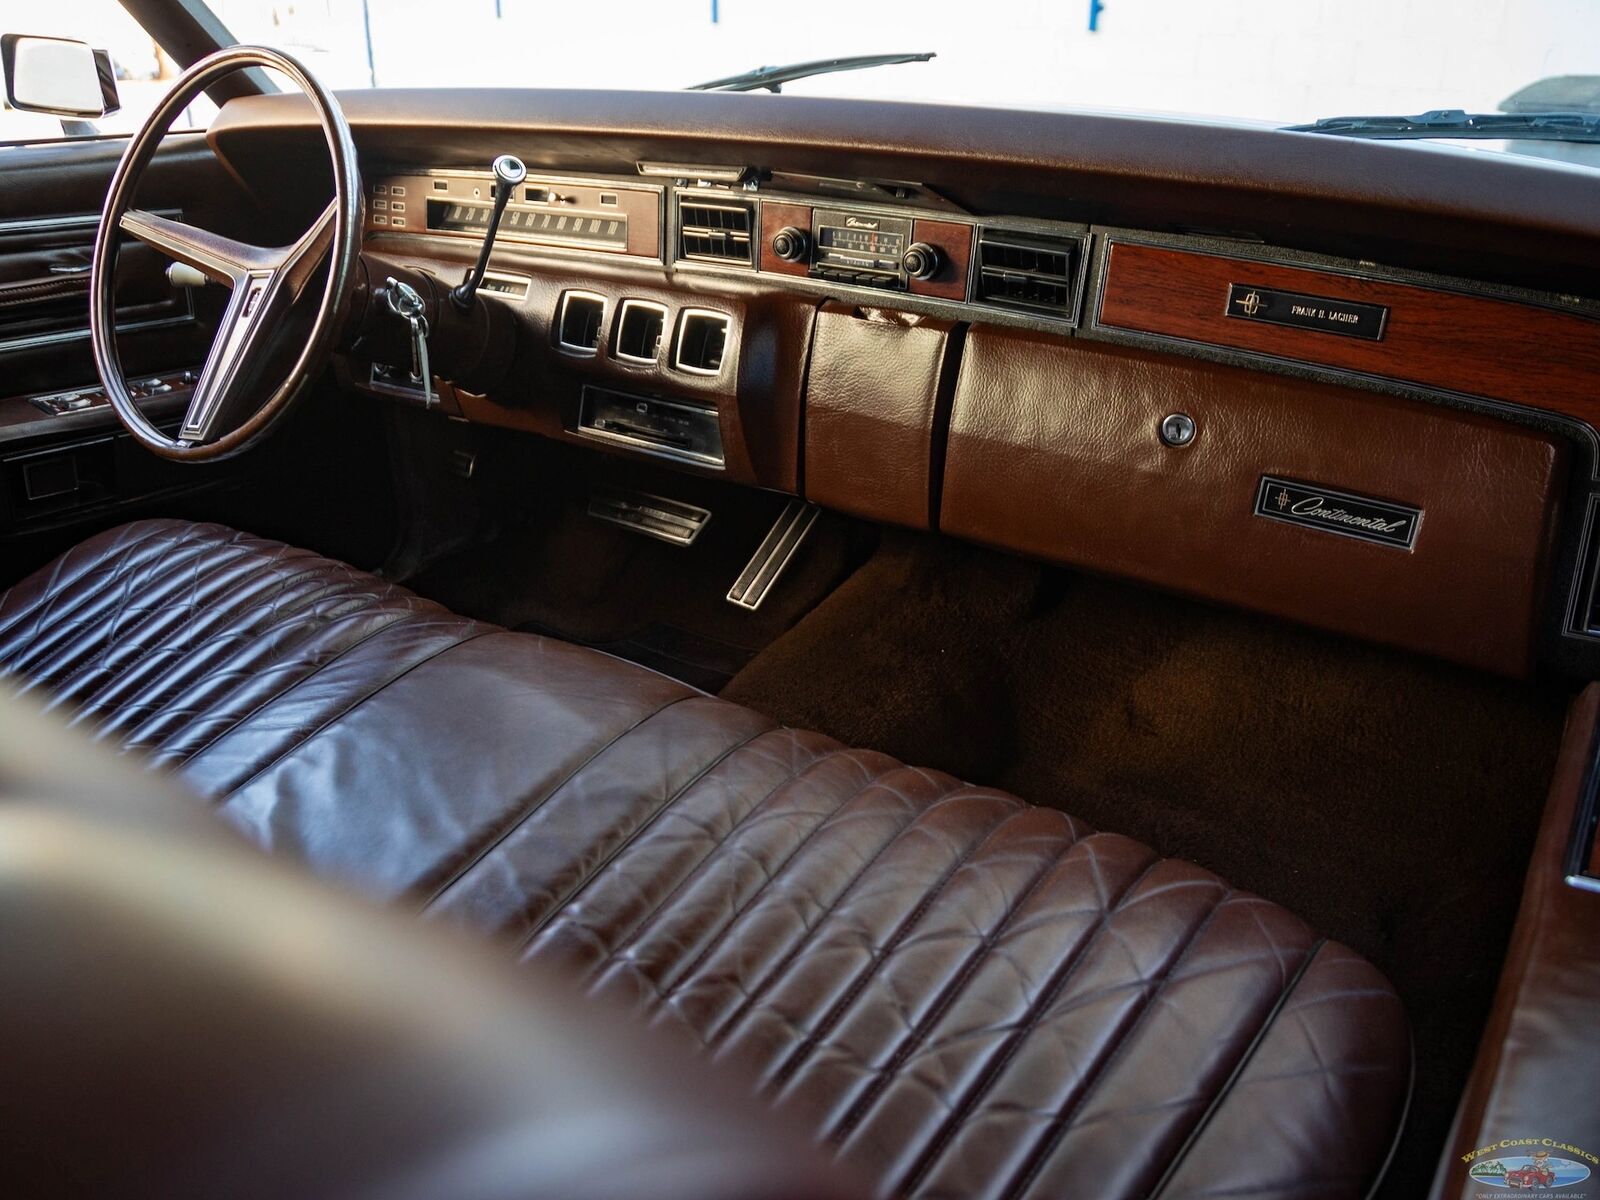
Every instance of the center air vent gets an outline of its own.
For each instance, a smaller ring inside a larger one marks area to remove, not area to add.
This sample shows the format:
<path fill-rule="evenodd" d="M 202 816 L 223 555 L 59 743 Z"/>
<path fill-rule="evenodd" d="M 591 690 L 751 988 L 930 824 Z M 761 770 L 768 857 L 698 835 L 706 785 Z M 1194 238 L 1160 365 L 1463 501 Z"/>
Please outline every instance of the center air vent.
<path fill-rule="evenodd" d="M 556 341 L 564 351 L 580 354 L 593 354 L 597 351 L 604 319 L 606 303 L 602 295 L 574 290 L 562 294 L 556 325 Z"/>
<path fill-rule="evenodd" d="M 1074 317 L 1077 270 L 1081 246 L 1080 240 L 996 229 L 985 229 L 980 233 L 976 300 L 991 305 L 1067 318 Z"/>
<path fill-rule="evenodd" d="M 752 241 L 753 205 L 733 200 L 704 200 L 683 198 L 679 203 L 679 258 L 753 266 Z"/>
<path fill-rule="evenodd" d="M 701 309 L 685 309 L 680 322 L 673 364 L 680 370 L 693 374 L 713 376 L 719 374 L 725 357 L 731 320 L 725 313 Z"/>

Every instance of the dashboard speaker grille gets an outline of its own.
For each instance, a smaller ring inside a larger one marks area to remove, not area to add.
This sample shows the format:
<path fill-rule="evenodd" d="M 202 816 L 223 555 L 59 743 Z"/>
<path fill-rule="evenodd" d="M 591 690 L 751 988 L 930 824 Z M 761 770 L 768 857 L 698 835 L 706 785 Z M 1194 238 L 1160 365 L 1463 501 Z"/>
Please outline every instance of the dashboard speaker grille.
<path fill-rule="evenodd" d="M 752 231 L 754 220 L 753 206 L 739 201 L 706 201 L 681 199 L 678 207 L 679 258 L 754 266 Z"/>
<path fill-rule="evenodd" d="M 1073 314 L 1080 246 L 1077 240 L 986 228 L 980 235 L 976 300 L 995 306 L 1071 318 Z"/>

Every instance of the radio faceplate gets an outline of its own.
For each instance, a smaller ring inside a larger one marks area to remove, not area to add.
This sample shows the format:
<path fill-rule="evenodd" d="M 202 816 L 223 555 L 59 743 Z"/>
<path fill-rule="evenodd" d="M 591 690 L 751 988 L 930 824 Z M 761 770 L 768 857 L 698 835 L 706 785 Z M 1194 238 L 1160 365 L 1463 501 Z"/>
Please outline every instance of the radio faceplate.
<path fill-rule="evenodd" d="M 906 290 L 907 276 L 901 259 L 912 241 L 913 223 L 911 219 L 873 213 L 818 207 L 812 211 L 812 255 L 808 273 L 813 277 L 858 285 L 898 290 Z"/>

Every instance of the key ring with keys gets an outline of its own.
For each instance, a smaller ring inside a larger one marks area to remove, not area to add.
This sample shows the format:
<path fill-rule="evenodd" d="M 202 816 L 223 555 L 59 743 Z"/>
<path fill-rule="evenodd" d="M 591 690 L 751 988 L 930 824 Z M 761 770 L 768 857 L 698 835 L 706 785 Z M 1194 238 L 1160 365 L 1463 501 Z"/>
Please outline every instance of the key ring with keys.
<path fill-rule="evenodd" d="M 394 315 L 407 322 L 410 326 L 412 355 L 411 376 L 422 388 L 425 406 L 432 408 L 437 401 L 432 388 L 427 343 L 429 327 L 425 314 L 425 303 L 419 293 L 410 285 L 393 277 L 387 277 L 385 293 L 387 306 Z"/>

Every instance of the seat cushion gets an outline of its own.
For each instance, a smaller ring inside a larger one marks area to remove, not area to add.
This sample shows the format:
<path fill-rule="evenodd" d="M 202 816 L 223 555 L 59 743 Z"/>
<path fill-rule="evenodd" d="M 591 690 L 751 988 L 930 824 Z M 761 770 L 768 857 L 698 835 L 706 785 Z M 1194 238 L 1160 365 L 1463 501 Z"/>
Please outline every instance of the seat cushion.
<path fill-rule="evenodd" d="M 1092 831 L 1062 812 L 792 729 L 643 669 L 579 647 L 464 620 L 371 575 L 214 526 L 142 522 L 92 540 L 0 598 L 0 665 L 114 739 L 173 767 L 247 834 L 382 898 L 501 937 L 522 957 L 559 964 L 742 1069 L 762 1096 L 891 1196 L 1362 1196 L 1380 1171 L 1402 1114 L 1409 1078 L 1408 1033 L 1397 997 L 1373 967 L 1275 905 L 1121 836 Z"/>

